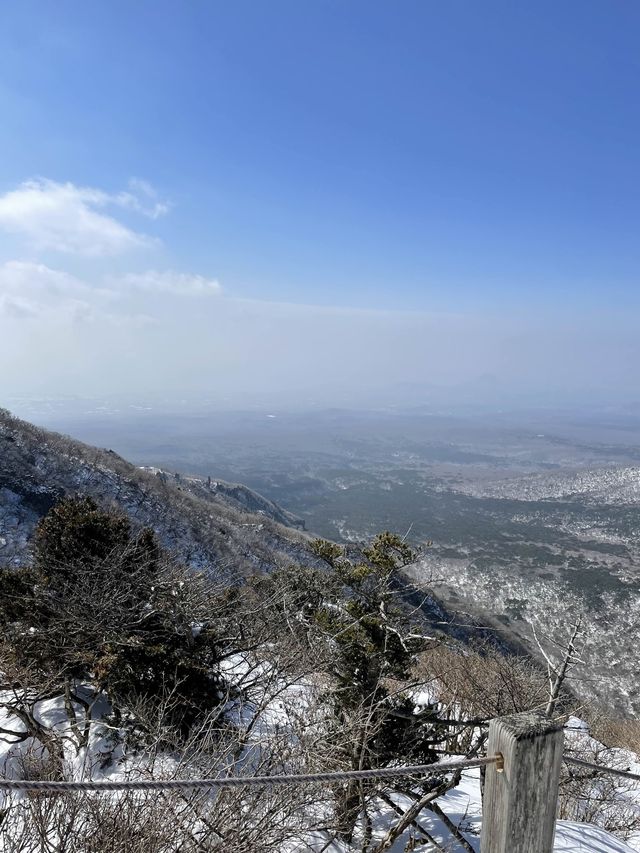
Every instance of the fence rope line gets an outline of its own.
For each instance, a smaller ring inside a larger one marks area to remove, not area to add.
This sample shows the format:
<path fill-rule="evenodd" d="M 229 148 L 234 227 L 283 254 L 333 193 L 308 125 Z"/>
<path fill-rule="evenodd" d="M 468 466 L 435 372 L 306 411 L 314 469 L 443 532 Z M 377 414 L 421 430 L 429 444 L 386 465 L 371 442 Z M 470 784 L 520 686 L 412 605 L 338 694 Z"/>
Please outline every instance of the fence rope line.
<path fill-rule="evenodd" d="M 53 793 L 67 791 L 169 790 L 176 789 L 235 788 L 246 786 L 276 786 L 301 783 L 326 782 L 349 780 L 381 779 L 403 776 L 426 775 L 430 776 L 472 768 L 481 767 L 500 762 L 500 756 L 491 756 L 432 764 L 350 771 L 321 772 L 315 773 L 266 776 L 228 777 L 217 777 L 206 779 L 182 780 L 175 779 L 157 780 L 113 781 L 109 780 L 91 781 L 61 781 L 0 779 L 0 791 L 43 791 Z"/>
<path fill-rule="evenodd" d="M 442 762 L 433 764 L 349 771 L 337 771 L 267 776 L 227 777 L 218 777 L 187 780 L 178 779 L 156 780 L 118 780 L 63 781 L 0 779 L 0 791 L 39 791 L 53 793 L 68 791 L 148 791 L 219 788 L 237 788 L 247 786 L 262 786 L 269 787 L 305 783 L 394 778 L 404 776 L 431 776 L 468 769 L 488 766 L 492 764 L 502 764 L 502 755 L 496 755 L 456 761 Z M 640 774 L 600 765 L 564 754 L 563 761 L 598 772 L 640 781 Z"/>
<path fill-rule="evenodd" d="M 563 758 L 565 762 L 597 771 L 603 773 L 622 777 L 640 781 L 640 774 L 600 765 L 581 759 L 570 756 L 564 755 Z"/>

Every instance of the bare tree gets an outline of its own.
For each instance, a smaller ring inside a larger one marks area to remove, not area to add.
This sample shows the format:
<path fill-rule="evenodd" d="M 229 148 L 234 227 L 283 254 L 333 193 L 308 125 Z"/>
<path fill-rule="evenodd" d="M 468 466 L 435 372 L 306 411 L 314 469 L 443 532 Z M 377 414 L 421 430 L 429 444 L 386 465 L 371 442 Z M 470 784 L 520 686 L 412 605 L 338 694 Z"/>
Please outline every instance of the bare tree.
<path fill-rule="evenodd" d="M 556 710 L 563 689 L 572 669 L 578 664 L 582 663 L 577 649 L 576 642 L 581 632 L 582 621 L 580 617 L 571 630 L 568 640 L 563 650 L 561 643 L 558 639 L 544 635 L 549 645 L 559 651 L 560 657 L 554 656 L 553 652 L 547 652 L 533 624 L 532 629 L 537 646 L 547 665 L 548 685 L 548 700 L 544 710 L 547 717 L 552 717 Z"/>

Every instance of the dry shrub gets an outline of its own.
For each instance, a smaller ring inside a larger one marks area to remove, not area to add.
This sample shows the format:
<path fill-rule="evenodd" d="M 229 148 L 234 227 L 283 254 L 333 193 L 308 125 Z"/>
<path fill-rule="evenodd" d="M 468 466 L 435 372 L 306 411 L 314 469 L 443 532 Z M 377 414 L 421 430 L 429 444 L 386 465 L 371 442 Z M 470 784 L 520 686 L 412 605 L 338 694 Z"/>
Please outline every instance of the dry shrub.
<path fill-rule="evenodd" d="M 640 830 L 640 812 L 637 801 L 638 784 L 633 779 L 602 773 L 592 769 L 565 763 L 561 775 L 558 805 L 558 818 L 594 824 L 625 840 Z M 629 761 L 624 755 L 592 738 L 579 735 L 565 741 L 565 753 L 595 765 L 609 767 L 623 771 L 629 770 Z M 606 724 L 603 717 L 603 734 Z"/>
<path fill-rule="evenodd" d="M 420 656 L 418 676 L 434 678 L 439 701 L 454 715 L 469 718 L 487 720 L 499 716 L 544 707 L 548 697 L 548 685 L 544 674 L 527 658 L 502 655 L 489 645 L 482 644 L 474 648 L 437 645 Z"/>
<path fill-rule="evenodd" d="M 589 709 L 581 713 L 588 722 L 592 737 L 611 748 L 615 747 L 627 749 L 640 755 L 640 720 L 616 718 L 599 709 Z"/>

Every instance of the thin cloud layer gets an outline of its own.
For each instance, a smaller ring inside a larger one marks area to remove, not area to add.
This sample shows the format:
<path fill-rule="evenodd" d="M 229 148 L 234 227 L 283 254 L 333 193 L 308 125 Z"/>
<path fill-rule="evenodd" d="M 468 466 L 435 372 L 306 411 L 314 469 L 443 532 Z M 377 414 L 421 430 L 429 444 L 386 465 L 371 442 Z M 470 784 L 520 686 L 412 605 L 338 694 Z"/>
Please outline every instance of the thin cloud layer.
<path fill-rule="evenodd" d="M 100 296 L 99 291 L 93 290 L 78 279 L 63 271 L 52 269 L 41 263 L 14 260 L 6 262 L 0 266 L 0 315 L 14 319 L 33 319 L 53 314 L 69 317 L 84 316 L 93 313 L 93 304 Z"/>
<path fill-rule="evenodd" d="M 156 190 L 146 181 L 133 177 L 129 182 L 129 191 L 119 192 L 113 199 L 115 203 L 141 214 L 151 219 L 156 219 L 168 213 L 171 206 L 167 201 L 160 199 Z"/>
<path fill-rule="evenodd" d="M 305 399 L 385 402 L 395 387 L 469 383 L 485 372 L 499 378 L 500 395 L 537 388 L 563 395 L 565 387 L 623 389 L 636 388 L 635 366 L 640 359 L 640 343 L 629 318 L 586 317 L 577 325 L 575 316 L 540 318 L 351 309 L 238 298 L 225 292 L 215 278 L 173 269 L 134 270 L 119 259 L 116 275 L 112 258 L 133 249 L 157 247 L 158 241 L 132 230 L 115 215 L 144 215 L 151 223 L 170 209 L 150 185 L 135 180 L 121 193 L 111 194 L 102 190 L 42 179 L 26 182 L 0 198 L 0 229 L 18 236 L 5 242 L 8 256 L 0 260 L 0 361 L 8 367 L 3 377 L 4 391 L 27 396 L 31 393 L 94 395 L 124 392 L 142 397 L 150 391 L 168 398 L 189 394 L 237 401 L 277 392 L 298 403 L 302 388 Z M 51 251 L 77 256 L 65 264 L 50 261 Z M 24 240 L 36 250 L 29 260 L 20 259 Z M 487 386 L 480 383 L 473 393 L 484 398 Z"/>
<path fill-rule="evenodd" d="M 143 273 L 130 273 L 116 279 L 110 279 L 111 286 L 134 290 L 138 290 L 149 293 L 159 293 L 172 294 L 180 296 L 198 296 L 219 294 L 222 290 L 220 283 L 216 280 L 193 274 L 182 273 L 171 270 L 161 271 L 149 270 Z"/>
<path fill-rule="evenodd" d="M 0 196 L 0 229 L 24 239 L 30 247 L 40 251 L 51 251 L 90 257 L 112 256 L 135 249 L 153 246 L 157 241 L 146 235 L 133 230 L 105 211 L 109 206 L 132 211 L 154 219 L 168 211 L 167 204 L 158 200 L 152 188 L 141 182 L 133 183 L 128 191 L 113 195 L 92 187 L 81 187 L 69 182 L 62 184 L 44 178 L 23 182 L 17 189 Z"/>
<path fill-rule="evenodd" d="M 218 282 L 199 275 L 180 273 L 170 270 L 127 274 L 117 277 L 103 277 L 94 282 L 84 281 L 62 270 L 52 268 L 42 263 L 18 260 L 12 260 L 0 265 L 0 316 L 14 320 L 25 320 L 48 317 L 54 322 L 56 316 L 78 320 L 96 320 L 103 319 L 125 323 L 138 320 L 142 315 L 148 323 L 155 313 L 161 313 L 163 307 L 156 297 L 206 297 L 222 293 Z M 140 311 L 141 306 L 149 310 Z"/>
<path fill-rule="evenodd" d="M 3 379 L 4 393 L 90 396 L 125 393 L 143 398 L 151 393 L 178 400 L 186 394 L 230 401 L 229 405 L 274 392 L 285 395 L 292 402 L 345 400 L 385 403 L 391 390 L 400 386 L 467 383 L 485 372 L 497 377 L 504 392 L 538 388 L 550 390 L 581 385 L 588 376 L 590 387 L 636 387 L 633 372 L 640 356 L 640 343 L 630 327 L 600 316 L 586 320 L 580 328 L 558 317 L 549 323 L 495 317 L 353 310 L 240 299 L 221 293 L 217 283 L 200 276 L 158 271 L 89 282 L 39 263 L 12 261 L 0 266 L 0 359 L 8 368 Z M 490 392 L 480 383 L 476 397 Z"/>

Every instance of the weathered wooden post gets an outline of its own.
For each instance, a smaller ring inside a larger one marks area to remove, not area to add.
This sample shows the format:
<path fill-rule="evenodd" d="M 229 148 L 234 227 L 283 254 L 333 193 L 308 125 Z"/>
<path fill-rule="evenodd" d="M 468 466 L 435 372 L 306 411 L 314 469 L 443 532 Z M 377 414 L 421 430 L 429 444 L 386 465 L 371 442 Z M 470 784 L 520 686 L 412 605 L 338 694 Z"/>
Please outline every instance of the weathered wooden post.
<path fill-rule="evenodd" d="M 560 771 L 564 739 L 562 727 L 536 711 L 494 719 L 490 724 L 487 755 L 501 754 L 503 761 L 500 765 L 489 765 L 486 774 L 484 792 L 481 849 L 482 853 L 552 853 Z"/>

